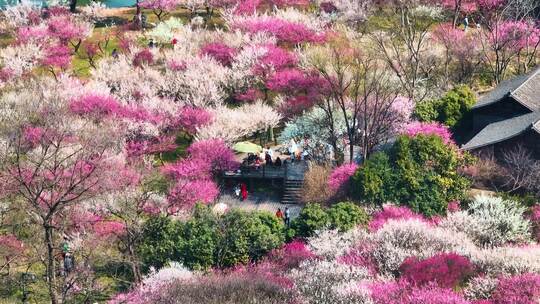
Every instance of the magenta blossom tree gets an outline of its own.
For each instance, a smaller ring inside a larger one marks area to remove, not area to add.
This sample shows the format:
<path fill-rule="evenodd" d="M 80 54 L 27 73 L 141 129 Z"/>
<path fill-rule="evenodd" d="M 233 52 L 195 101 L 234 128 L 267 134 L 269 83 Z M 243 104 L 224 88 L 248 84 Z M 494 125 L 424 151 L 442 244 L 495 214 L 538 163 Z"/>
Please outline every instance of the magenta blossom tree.
<path fill-rule="evenodd" d="M 330 189 L 339 196 L 347 195 L 349 191 L 350 185 L 350 179 L 354 174 L 358 168 L 358 165 L 354 163 L 348 163 L 350 164 L 345 164 L 338 167 L 333 170 L 330 174 L 327 182 Z"/>
<path fill-rule="evenodd" d="M 222 64 L 226 66 L 230 66 L 234 57 L 236 53 L 236 49 L 230 47 L 223 43 L 214 42 L 204 45 L 201 49 L 201 54 L 209 56 L 213 58 Z"/>
<path fill-rule="evenodd" d="M 445 144 L 455 144 L 452 138 L 452 135 L 448 127 L 436 122 L 432 123 L 412 122 L 406 126 L 404 133 L 406 135 L 413 137 L 417 135 L 434 135 L 438 136 L 442 139 Z"/>
<path fill-rule="evenodd" d="M 420 261 L 417 257 L 411 257 L 405 260 L 400 267 L 401 276 L 406 279 L 417 285 L 424 285 L 432 283 L 436 283 L 439 287 L 446 288 L 454 288 L 474 274 L 474 268 L 472 264 L 467 258 L 454 253 L 442 253 Z"/>

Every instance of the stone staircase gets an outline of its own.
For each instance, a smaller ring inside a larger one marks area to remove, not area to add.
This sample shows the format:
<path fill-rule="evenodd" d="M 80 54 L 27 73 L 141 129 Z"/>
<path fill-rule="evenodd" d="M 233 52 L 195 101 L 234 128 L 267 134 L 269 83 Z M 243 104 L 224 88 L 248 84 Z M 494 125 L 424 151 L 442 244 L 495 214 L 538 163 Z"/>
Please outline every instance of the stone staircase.
<path fill-rule="evenodd" d="M 307 169 L 307 163 L 304 161 L 295 161 L 294 163 L 288 162 L 286 164 L 286 170 L 285 176 L 283 182 L 283 195 L 281 201 L 282 204 L 296 204 L 301 203 L 302 194 L 302 190 L 304 175 Z"/>
<path fill-rule="evenodd" d="M 303 180 L 289 180 L 285 179 L 284 182 L 284 186 L 283 195 L 281 201 L 282 204 L 297 204 L 301 202 L 302 194 L 302 190 Z"/>

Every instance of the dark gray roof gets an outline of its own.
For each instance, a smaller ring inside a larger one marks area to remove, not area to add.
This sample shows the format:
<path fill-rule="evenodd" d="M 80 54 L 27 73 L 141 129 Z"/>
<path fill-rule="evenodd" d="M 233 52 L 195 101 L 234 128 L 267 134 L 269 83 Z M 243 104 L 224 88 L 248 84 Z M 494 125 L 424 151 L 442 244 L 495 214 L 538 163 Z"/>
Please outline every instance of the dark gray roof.
<path fill-rule="evenodd" d="M 514 99 L 528 108 L 533 111 L 537 111 L 540 110 L 540 69 L 537 69 L 524 83 L 511 93 L 511 95 Z"/>
<path fill-rule="evenodd" d="M 540 125 L 540 111 L 537 111 L 502 121 L 494 123 L 488 125 L 462 147 L 463 150 L 472 150 L 507 140 L 521 134 L 530 129 Z"/>
<path fill-rule="evenodd" d="M 532 70 L 528 73 L 517 76 L 499 83 L 499 85 L 489 92 L 481 96 L 477 102 L 472 108 L 479 108 L 498 102 L 506 96 L 510 96 L 523 105 L 533 111 L 540 110 L 540 67 Z"/>

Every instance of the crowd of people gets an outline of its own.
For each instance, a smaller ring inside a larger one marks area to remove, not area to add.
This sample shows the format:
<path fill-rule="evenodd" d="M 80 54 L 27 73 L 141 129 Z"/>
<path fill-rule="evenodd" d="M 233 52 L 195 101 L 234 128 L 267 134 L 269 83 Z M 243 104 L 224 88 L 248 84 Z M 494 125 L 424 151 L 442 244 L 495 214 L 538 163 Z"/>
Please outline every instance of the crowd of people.
<path fill-rule="evenodd" d="M 254 166 L 256 170 L 260 169 L 264 165 L 268 166 L 281 167 L 283 162 L 279 156 L 274 159 L 274 151 L 269 147 L 265 147 L 261 152 L 257 154 L 253 153 L 248 153 L 247 157 L 244 161 L 244 166 Z"/>

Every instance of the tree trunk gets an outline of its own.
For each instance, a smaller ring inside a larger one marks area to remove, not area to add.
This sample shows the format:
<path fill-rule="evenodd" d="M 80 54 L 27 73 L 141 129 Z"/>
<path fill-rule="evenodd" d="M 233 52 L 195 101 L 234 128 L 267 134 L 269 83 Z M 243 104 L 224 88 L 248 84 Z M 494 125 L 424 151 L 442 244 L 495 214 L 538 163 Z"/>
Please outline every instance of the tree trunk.
<path fill-rule="evenodd" d="M 350 138 L 349 141 L 350 141 L 349 144 L 349 150 L 350 156 L 349 154 L 350 163 L 353 163 L 354 157 L 354 148 L 353 139 Z"/>
<path fill-rule="evenodd" d="M 274 142 L 276 142 L 275 139 L 273 127 L 269 127 L 269 134 L 268 132 L 269 137 L 269 141 L 276 143 Z"/>
<path fill-rule="evenodd" d="M 69 4 L 70 10 L 71 13 L 75 13 L 76 11 L 77 0 L 70 0 Z"/>
<path fill-rule="evenodd" d="M 136 0 L 136 11 L 135 18 L 135 22 L 139 27 L 141 24 L 141 22 L 140 22 L 142 18 L 141 13 L 140 0 Z"/>
<path fill-rule="evenodd" d="M 130 262 L 134 278 L 135 283 L 137 284 L 141 283 L 142 279 L 142 276 L 141 271 L 139 265 L 139 259 L 137 258 L 136 251 L 134 248 L 135 241 L 136 237 L 133 237 L 133 234 L 129 229 L 126 234 L 127 239 L 126 240 L 126 245 L 128 257 Z"/>
<path fill-rule="evenodd" d="M 137 284 L 141 283 L 142 279 L 142 276 L 136 255 L 132 245 L 130 244 L 128 247 L 130 261 L 134 278 L 135 283 Z"/>
<path fill-rule="evenodd" d="M 47 248 L 47 274 L 46 272 L 47 277 L 48 289 L 51 300 L 51 304 L 57 304 L 59 303 L 58 299 L 58 295 L 56 289 L 56 278 L 55 267 L 54 246 L 53 233 L 53 229 L 50 225 L 46 224 L 44 225 L 45 233 L 45 241 Z"/>

